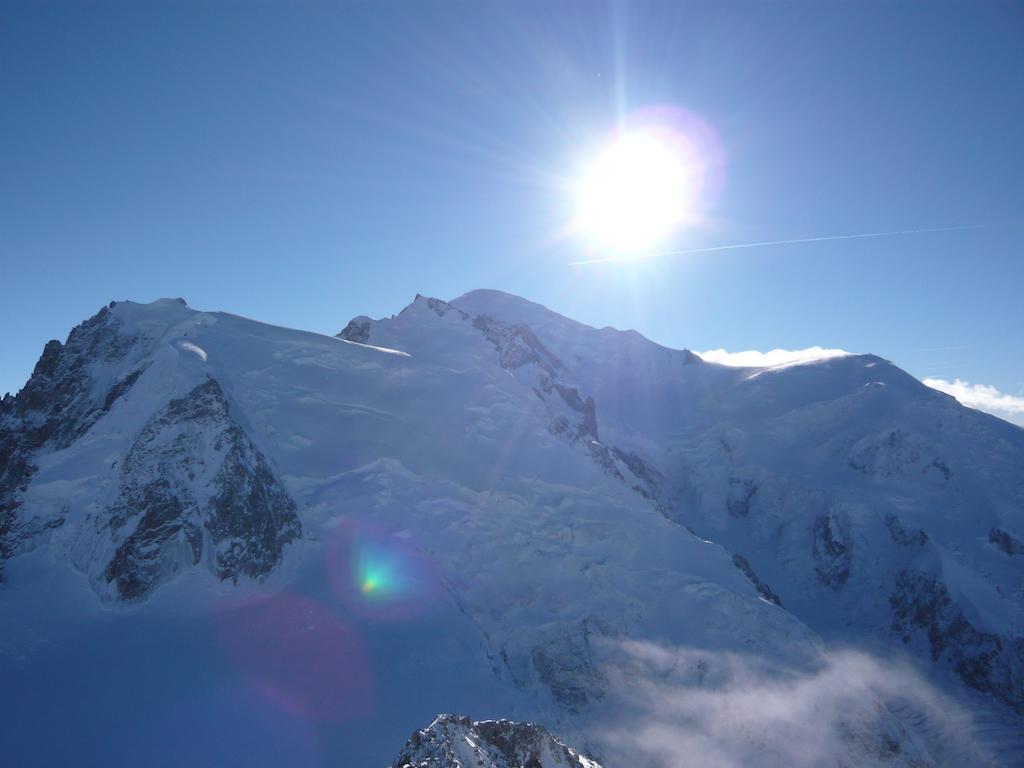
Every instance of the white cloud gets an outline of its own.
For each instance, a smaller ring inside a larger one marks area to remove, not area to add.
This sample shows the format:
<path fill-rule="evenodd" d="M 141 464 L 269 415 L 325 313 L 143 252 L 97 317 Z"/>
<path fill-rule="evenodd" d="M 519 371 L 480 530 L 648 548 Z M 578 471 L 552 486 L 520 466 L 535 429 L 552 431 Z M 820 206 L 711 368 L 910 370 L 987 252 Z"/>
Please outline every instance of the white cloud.
<path fill-rule="evenodd" d="M 993 386 L 981 384 L 972 384 L 958 378 L 951 382 L 938 378 L 924 378 L 923 384 L 953 396 L 963 405 L 984 411 L 1024 426 L 1024 398 L 1003 393 Z"/>
<path fill-rule="evenodd" d="M 729 366 L 744 367 L 769 367 L 836 357 L 852 354 L 844 350 L 815 346 L 799 350 L 774 349 L 766 352 L 751 350 L 736 352 L 729 352 L 723 349 L 716 349 L 696 353 L 704 360 Z"/>
<path fill-rule="evenodd" d="M 606 671 L 616 690 L 626 696 L 626 705 L 614 723 L 603 724 L 599 738 L 605 746 L 609 765 L 641 765 L 664 768 L 693 764 L 709 768 L 809 768 L 840 764 L 904 766 L 930 764 L 929 750 L 948 755 L 949 764 L 996 765 L 996 759 L 982 743 L 970 713 L 928 682 L 911 666 L 851 651 L 833 652 L 813 665 L 789 667 L 750 655 L 704 649 L 667 647 L 627 641 L 620 648 L 632 663 Z M 921 729 L 911 734 L 886 705 L 910 713 Z"/>

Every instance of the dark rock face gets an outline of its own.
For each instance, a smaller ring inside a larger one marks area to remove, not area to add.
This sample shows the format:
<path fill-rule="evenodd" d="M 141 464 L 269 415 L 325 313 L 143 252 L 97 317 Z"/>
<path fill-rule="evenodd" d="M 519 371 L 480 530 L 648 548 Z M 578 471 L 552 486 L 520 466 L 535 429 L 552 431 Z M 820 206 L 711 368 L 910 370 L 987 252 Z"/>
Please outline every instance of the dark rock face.
<path fill-rule="evenodd" d="M 503 368 L 511 370 L 533 363 L 553 377 L 557 371 L 564 368 L 563 363 L 553 354 L 546 347 L 527 325 L 515 325 L 511 326 L 484 315 L 480 315 L 473 319 L 473 324 L 495 347 L 499 353 L 500 363 Z"/>
<path fill-rule="evenodd" d="M 468 315 L 463 311 L 440 299 L 432 298 L 426 298 L 428 308 L 440 317 L 443 317 L 450 312 L 455 312 L 463 320 L 468 319 Z M 417 293 L 417 299 L 424 299 Z"/>
<path fill-rule="evenodd" d="M 181 399 L 173 400 L 145 426 L 123 461 L 121 492 L 109 512 L 109 526 L 116 535 L 129 530 L 103 573 L 108 583 L 114 583 L 121 599 L 137 599 L 151 592 L 165 574 L 201 560 L 205 546 L 211 546 L 213 567 L 221 579 L 264 576 L 280 562 L 284 546 L 301 533 L 294 502 L 276 478 L 264 456 L 231 417 L 227 400 L 217 380 L 210 378 Z"/>
<path fill-rule="evenodd" d="M 192 555 L 192 564 L 198 564 L 202 551 L 202 530 L 186 517 L 187 508 L 177 496 L 174 489 L 165 478 L 147 484 L 133 500 L 143 512 L 135 531 L 120 545 L 105 571 L 107 582 L 116 581 L 119 596 L 124 599 L 135 599 L 144 596 L 154 588 L 160 573 L 157 567 L 162 550 L 181 535 L 186 540 Z M 127 520 L 121 518 L 116 526 L 121 527 Z"/>
<path fill-rule="evenodd" d="M 920 547 L 925 545 L 929 540 L 927 533 L 922 530 L 908 530 L 897 516 L 893 514 L 888 514 L 885 518 L 885 524 L 893 541 L 901 546 L 908 547 Z"/>
<path fill-rule="evenodd" d="M 759 578 L 747 560 L 742 555 L 734 554 L 732 559 L 735 566 L 741 570 L 754 585 L 760 595 L 767 600 L 778 606 L 782 607 L 782 602 L 779 596 L 765 583 Z"/>
<path fill-rule="evenodd" d="M 661 498 L 663 494 L 665 483 L 664 475 L 633 451 L 626 451 L 613 447 L 611 451 L 612 455 L 625 466 L 638 482 L 632 484 L 632 488 L 646 498 L 653 500 Z"/>
<path fill-rule="evenodd" d="M 473 319 L 473 326 L 491 342 L 498 353 L 501 366 L 510 372 L 533 364 L 540 372 L 532 391 L 546 404 L 551 413 L 550 432 L 573 443 L 581 444 L 597 465 L 609 475 L 627 484 L 630 488 L 649 500 L 658 500 L 663 490 L 663 476 L 634 452 L 600 444 L 596 403 L 593 397 L 581 393 L 578 387 L 565 382 L 567 370 L 563 362 L 548 349 L 529 326 L 523 324 L 511 325 L 480 314 Z M 622 471 L 616 461 L 622 463 L 627 472 Z M 465 320 L 466 314 L 457 309 Z M 450 311 L 455 309 L 445 304 Z"/>
<path fill-rule="evenodd" d="M 103 412 L 109 411 L 113 404 L 118 399 L 134 386 L 140 375 L 144 372 L 145 368 L 140 368 L 133 371 L 123 379 L 115 383 L 106 394 L 102 407 Z"/>
<path fill-rule="evenodd" d="M 1012 534 L 1004 530 L 997 528 L 992 528 L 989 533 L 989 542 L 996 545 L 1001 551 L 1010 556 L 1024 555 L 1024 543 Z"/>
<path fill-rule="evenodd" d="M 137 339 L 124 333 L 119 322 L 106 306 L 97 314 L 72 330 L 65 345 L 56 340 L 48 342 L 27 384 L 15 397 L 5 396 L 0 414 L 0 580 L 3 574 L 3 562 L 17 550 L 22 542 L 39 533 L 41 528 L 58 526 L 64 521 L 59 518 L 32 527 L 19 520 L 17 511 L 21 504 L 20 498 L 35 471 L 34 457 L 41 452 L 65 448 L 85 432 L 122 397 L 130 390 L 142 373 L 139 368 L 104 392 L 99 392 L 89 369 L 92 361 L 115 362 L 124 360 Z"/>
<path fill-rule="evenodd" d="M 752 500 L 759 490 L 757 483 L 750 479 L 730 478 L 728 494 L 726 500 L 727 510 L 732 517 L 747 517 L 750 513 Z"/>
<path fill-rule="evenodd" d="M 501 720 L 472 722 L 469 717 L 453 715 L 440 715 L 426 728 L 414 732 L 394 762 L 391 768 L 557 768 L 562 766 L 580 768 L 601 768 L 599 764 L 575 751 L 553 736 L 542 726 L 532 723 Z"/>
<path fill-rule="evenodd" d="M 4 563 L 16 550 L 20 537 L 19 527 L 16 512 L 21 503 L 19 496 L 27 487 L 28 482 L 35 468 L 31 462 L 32 448 L 20 445 L 15 434 L 0 433 L 0 582 L 4 575 Z"/>
<path fill-rule="evenodd" d="M 812 551 L 815 573 L 820 581 L 834 590 L 840 590 L 849 578 L 852 555 L 850 547 L 846 541 L 846 536 L 835 517 L 830 514 L 817 517 L 813 525 L 813 542 Z"/>
<path fill-rule="evenodd" d="M 581 414 L 582 418 L 579 428 L 579 437 L 589 437 L 595 440 L 599 439 L 597 425 L 596 406 L 592 397 L 582 398 L 576 388 L 562 385 L 556 382 L 552 382 L 554 388 L 566 404 L 573 410 Z"/>
<path fill-rule="evenodd" d="M 893 611 L 892 629 L 906 643 L 919 642 L 925 645 L 934 661 L 945 660 L 965 683 L 978 690 L 989 693 L 1011 706 L 1019 713 L 1024 713 L 1024 638 L 1009 638 L 981 631 L 968 621 L 960 607 L 953 601 L 945 584 L 931 575 L 909 567 L 899 574 L 889 601 Z"/>
<path fill-rule="evenodd" d="M 532 651 L 532 662 L 539 679 L 548 689 L 559 704 L 571 712 L 579 712 L 591 702 L 603 698 L 608 683 L 601 671 L 592 663 L 587 632 L 585 627 L 582 636 L 565 636 L 536 647 Z"/>
<path fill-rule="evenodd" d="M 351 320 L 342 331 L 337 334 L 338 338 L 359 343 L 365 343 L 369 341 L 371 322 L 370 318 L 364 316 L 360 316 Z"/>

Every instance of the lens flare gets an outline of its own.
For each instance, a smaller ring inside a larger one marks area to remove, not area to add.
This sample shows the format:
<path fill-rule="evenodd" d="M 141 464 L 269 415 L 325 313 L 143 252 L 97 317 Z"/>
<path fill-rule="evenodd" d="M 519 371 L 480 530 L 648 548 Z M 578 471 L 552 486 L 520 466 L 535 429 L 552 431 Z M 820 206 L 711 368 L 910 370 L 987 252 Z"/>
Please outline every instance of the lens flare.
<path fill-rule="evenodd" d="M 403 563 L 399 552 L 387 548 L 383 542 L 368 540 L 365 536 L 356 549 L 355 555 L 356 579 L 362 593 L 369 599 L 380 601 L 388 601 L 397 599 L 415 590 L 415 584 L 411 582 L 412 575 L 407 568 L 403 568 Z"/>
<path fill-rule="evenodd" d="M 403 538 L 366 525 L 347 522 L 338 527 L 329 539 L 326 551 L 328 569 L 333 589 L 354 612 L 365 618 L 388 620 L 414 617 L 432 608 L 440 592 L 440 585 L 432 561 Z"/>
<path fill-rule="evenodd" d="M 248 686 L 281 709 L 305 720 L 340 723 L 372 716 L 374 711 L 374 691 L 370 665 L 362 636 L 333 608 L 307 597 L 285 593 L 226 607 L 218 617 L 218 627 L 223 647 Z"/>

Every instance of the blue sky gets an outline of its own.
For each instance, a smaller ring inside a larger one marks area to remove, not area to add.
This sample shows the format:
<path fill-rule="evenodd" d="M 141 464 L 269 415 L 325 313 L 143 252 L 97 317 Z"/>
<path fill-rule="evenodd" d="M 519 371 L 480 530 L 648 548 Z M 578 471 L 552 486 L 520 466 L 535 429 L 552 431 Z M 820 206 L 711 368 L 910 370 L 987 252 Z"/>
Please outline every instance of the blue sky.
<path fill-rule="evenodd" d="M 699 350 L 834 347 L 883 354 L 916 375 L 991 385 L 1010 396 L 1024 396 L 1024 225 L 1024 5 L 969 3 L 664 3 L 660 4 L 391 2 L 368 4 L 3 4 L 0 17 L 0 265 L 2 272 L 0 392 L 21 388 L 47 339 L 59 337 L 110 300 L 184 296 L 193 307 L 229 311 L 284 325 L 334 334 L 355 314 L 391 315 L 420 293 L 449 299 L 479 286 L 515 292 L 592 325 L 634 328 L 660 343 Z M 703 221 L 678 231 L 667 248 L 968 224 L 986 229 L 732 251 L 570 269 L 566 263 L 585 255 L 582 242 L 557 236 L 574 207 L 564 183 L 623 116 L 656 106 L 685 110 L 711 127 L 722 150 L 721 186 Z"/>

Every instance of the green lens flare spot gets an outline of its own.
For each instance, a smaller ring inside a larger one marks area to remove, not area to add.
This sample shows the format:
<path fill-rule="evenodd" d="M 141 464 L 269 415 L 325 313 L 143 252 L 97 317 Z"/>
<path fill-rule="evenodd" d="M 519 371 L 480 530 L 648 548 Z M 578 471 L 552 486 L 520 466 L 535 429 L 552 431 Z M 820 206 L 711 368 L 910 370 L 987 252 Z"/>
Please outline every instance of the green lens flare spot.
<path fill-rule="evenodd" d="M 364 597 L 378 600 L 394 598 L 400 590 L 400 578 L 395 566 L 387 557 L 371 551 L 363 553 L 355 574 L 355 582 L 360 592 Z"/>

